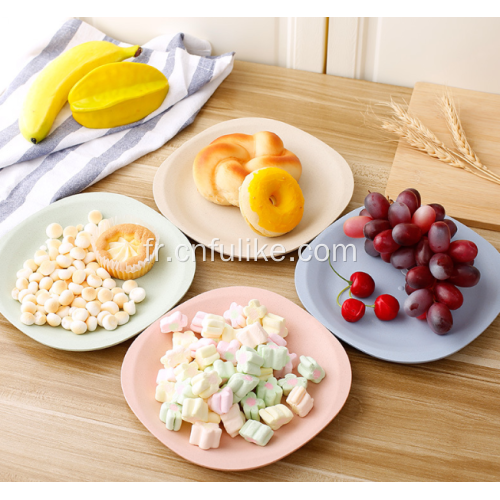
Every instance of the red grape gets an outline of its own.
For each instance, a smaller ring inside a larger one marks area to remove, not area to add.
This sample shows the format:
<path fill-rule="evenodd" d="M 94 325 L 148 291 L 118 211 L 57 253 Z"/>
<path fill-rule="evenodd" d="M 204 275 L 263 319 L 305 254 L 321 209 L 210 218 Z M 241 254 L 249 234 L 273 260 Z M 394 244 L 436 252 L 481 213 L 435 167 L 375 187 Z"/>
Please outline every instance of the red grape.
<path fill-rule="evenodd" d="M 417 317 L 417 319 L 422 320 L 426 320 L 427 318 L 427 312 L 426 312 L 421 315 Z"/>
<path fill-rule="evenodd" d="M 429 269 L 431 273 L 436 279 L 441 280 L 445 280 L 451 277 L 454 269 L 454 265 L 452 260 L 450 256 L 446 254 L 442 253 L 435 253 L 431 258 L 429 262 Z"/>
<path fill-rule="evenodd" d="M 392 253 L 390 261 L 393 266 L 397 269 L 409 269 L 415 266 L 416 262 L 415 263 L 414 249 L 410 247 L 404 247 L 399 249 Z"/>
<path fill-rule="evenodd" d="M 424 237 L 418 244 L 415 251 L 415 257 L 417 265 L 428 265 L 429 261 L 433 254 L 428 241 L 428 238 Z"/>
<path fill-rule="evenodd" d="M 416 225 L 411 223 L 400 223 L 393 228 L 392 232 L 392 236 L 395 242 L 400 245 L 405 246 L 411 246 L 419 242 L 422 236 L 422 232 L 420 228 Z"/>
<path fill-rule="evenodd" d="M 353 298 L 349 298 L 343 302 L 341 309 L 341 313 L 344 319 L 349 322 L 356 322 L 360 320 L 364 316 L 365 310 L 365 304 L 361 301 Z"/>
<path fill-rule="evenodd" d="M 431 224 L 428 234 L 429 243 L 431 250 L 435 253 L 439 253 L 447 251 L 450 245 L 451 236 L 450 231 L 447 225 L 442 221 Z"/>
<path fill-rule="evenodd" d="M 453 284 L 460 287 L 471 287 L 476 286 L 480 279 L 480 274 L 479 270 L 475 267 L 471 265 L 463 264 L 456 264 L 454 268 L 452 276 L 450 277 L 448 281 Z"/>
<path fill-rule="evenodd" d="M 383 231 L 377 235 L 374 239 L 374 249 L 381 253 L 391 253 L 398 249 L 401 246 L 395 242 L 392 236 L 392 230 L 388 229 L 388 230 Z"/>
<path fill-rule="evenodd" d="M 435 212 L 436 215 L 435 220 L 437 221 L 441 221 L 444 219 L 445 215 L 445 210 L 443 206 L 441 205 L 436 203 L 429 204 L 429 206 L 433 208 Z"/>
<path fill-rule="evenodd" d="M 393 228 L 392 227 L 388 220 L 380 219 L 375 219 L 365 224 L 364 229 L 363 228 L 364 236 L 369 239 L 373 240 L 377 234 L 385 230 Z"/>
<path fill-rule="evenodd" d="M 365 207 L 373 219 L 386 219 L 390 204 L 388 200 L 381 194 L 377 192 L 373 192 L 368 194 L 365 198 L 364 203 Z"/>
<path fill-rule="evenodd" d="M 407 295 L 411 295 L 413 292 L 417 290 L 409 286 L 408 283 L 405 283 L 405 291 Z"/>
<path fill-rule="evenodd" d="M 390 263 L 391 258 L 392 254 L 393 253 L 389 252 L 387 253 L 380 253 L 380 256 L 383 261 L 387 263 Z"/>
<path fill-rule="evenodd" d="M 420 289 L 415 291 L 410 295 L 407 298 L 404 303 L 404 310 L 407 315 L 411 317 L 417 317 L 427 312 L 427 311 L 434 302 L 434 298 L 432 292 L 428 289 Z"/>
<path fill-rule="evenodd" d="M 418 205 L 419 208 L 421 205 L 421 196 L 418 190 L 414 188 L 408 188 L 404 191 L 410 191 L 414 193 L 417 199 Z"/>
<path fill-rule="evenodd" d="M 362 298 L 366 298 L 370 296 L 373 292 L 375 288 L 375 283 L 373 279 L 369 274 L 362 272 L 354 272 L 350 277 L 350 281 L 352 282 L 351 289 L 351 293 L 357 297 Z"/>
<path fill-rule="evenodd" d="M 360 211 L 359 216 L 367 216 L 371 218 L 372 219 L 371 215 L 370 214 L 366 209 L 367 208 L 364 208 Z"/>
<path fill-rule="evenodd" d="M 449 309 L 446 305 L 442 303 L 436 302 L 431 306 L 427 312 L 427 321 L 432 331 L 439 335 L 443 335 L 449 332 L 453 325 L 453 318 L 451 313 Z"/>
<path fill-rule="evenodd" d="M 387 294 L 379 295 L 375 301 L 374 312 L 378 319 L 385 321 L 389 321 L 393 319 L 397 316 L 400 307 L 398 302 L 396 298 L 391 295 Z"/>
<path fill-rule="evenodd" d="M 450 237 L 453 238 L 456 233 L 458 229 L 456 225 L 452 220 L 448 219 L 445 219 L 441 222 L 444 222 L 448 227 L 450 231 Z"/>
<path fill-rule="evenodd" d="M 431 226 L 435 221 L 436 217 L 436 213 L 433 208 L 428 205 L 425 205 L 418 208 L 413 215 L 412 220 L 413 223 L 420 227 L 422 234 L 426 234 Z"/>
<path fill-rule="evenodd" d="M 463 296 L 459 289 L 450 283 L 444 282 L 438 282 L 434 289 L 435 294 L 438 301 L 446 305 L 450 310 L 455 310 L 461 307 L 463 303 Z"/>
<path fill-rule="evenodd" d="M 395 201 L 405 204 L 409 208 L 411 216 L 415 212 L 420 205 L 417 197 L 414 192 L 409 190 L 405 190 L 400 193 Z"/>
<path fill-rule="evenodd" d="M 471 241 L 467 240 L 458 240 L 451 242 L 448 251 L 448 255 L 456 262 L 462 263 L 466 263 L 475 259 L 478 253 L 478 249 L 475 243 Z"/>
<path fill-rule="evenodd" d="M 388 213 L 388 219 L 392 227 L 394 227 L 400 223 L 411 222 L 411 214 L 409 208 L 405 204 L 398 202 L 394 202 L 390 207 Z"/>
<path fill-rule="evenodd" d="M 363 229 L 365 224 L 372 220 L 370 217 L 362 216 L 355 216 L 348 219 L 344 222 L 343 228 L 344 232 L 348 237 L 355 238 L 364 238 Z"/>
<path fill-rule="evenodd" d="M 406 277 L 406 281 L 409 286 L 415 289 L 419 289 L 428 288 L 432 287 L 436 281 L 434 277 L 427 266 L 417 266 L 412 268 L 407 272 Z"/>
<path fill-rule="evenodd" d="M 380 253 L 375 250 L 373 246 L 373 241 L 369 239 L 366 239 L 365 242 L 364 248 L 366 253 L 371 256 L 374 257 L 379 257 L 380 255 Z"/>

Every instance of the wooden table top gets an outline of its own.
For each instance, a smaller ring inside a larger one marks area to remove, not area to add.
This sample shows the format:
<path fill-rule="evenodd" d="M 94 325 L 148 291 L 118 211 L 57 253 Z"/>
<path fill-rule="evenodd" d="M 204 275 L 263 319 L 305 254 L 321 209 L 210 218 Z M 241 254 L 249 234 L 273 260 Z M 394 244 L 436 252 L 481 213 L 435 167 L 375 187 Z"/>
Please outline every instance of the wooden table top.
<path fill-rule="evenodd" d="M 409 366 L 382 362 L 345 345 L 353 370 L 352 390 L 344 407 L 330 425 L 304 447 L 282 460 L 262 469 L 240 473 L 226 473 L 203 469 L 181 458 L 160 443 L 141 424 L 126 404 L 120 386 L 120 366 L 131 341 L 101 351 L 82 353 L 58 351 L 42 345 L 22 334 L 0 316 L 0 479 L 4 481 L 34 480 L 75 481 L 235 481 L 289 481 L 500 480 L 500 317 L 472 344 L 447 359 L 427 364 Z M 152 182 L 158 166 L 185 141 L 214 124 L 230 119 L 255 116 L 281 120 L 309 132 L 337 150 L 351 165 L 355 181 L 354 197 L 345 212 L 360 206 L 368 189 L 383 192 L 397 145 L 384 140 L 364 117 L 370 104 L 391 99 L 408 103 L 412 89 L 236 61 L 233 71 L 203 108 L 193 123 L 160 149 L 119 170 L 88 190 L 122 193 L 157 209 L 152 196 Z M 193 283 L 184 300 L 214 288 L 242 284 L 270 289 L 301 305 L 294 288 L 294 262 L 202 262 L 200 258 Z M 478 229 L 479 233 L 500 250 L 500 233 Z"/>

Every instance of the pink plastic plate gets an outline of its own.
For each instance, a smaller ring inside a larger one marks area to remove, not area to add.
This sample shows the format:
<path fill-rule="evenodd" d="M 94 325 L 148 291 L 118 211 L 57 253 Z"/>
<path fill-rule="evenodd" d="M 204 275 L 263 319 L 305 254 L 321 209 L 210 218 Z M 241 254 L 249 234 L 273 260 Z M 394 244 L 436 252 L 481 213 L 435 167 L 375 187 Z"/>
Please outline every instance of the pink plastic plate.
<path fill-rule="evenodd" d="M 157 372 L 162 366 L 159 359 L 172 345 L 172 335 L 160 333 L 159 320 L 154 323 L 137 338 L 128 350 L 122 366 L 121 379 L 123 392 L 129 406 L 146 428 L 165 445 L 182 457 L 201 466 L 213 469 L 230 471 L 255 469 L 276 462 L 304 445 L 328 425 L 339 412 L 346 400 L 351 386 L 351 369 L 348 357 L 342 345 L 323 325 L 307 312 L 287 299 L 277 294 L 263 289 L 248 287 L 226 287 L 204 293 L 178 306 L 169 312 L 179 311 L 188 316 L 189 322 L 198 311 L 222 315 L 233 301 L 243 305 L 256 298 L 272 312 L 286 318 L 289 334 L 286 338 L 290 352 L 312 356 L 326 370 L 326 376 L 320 384 L 309 383 L 308 390 L 316 402 L 313 409 L 305 419 L 294 415 L 293 420 L 276 432 L 267 446 L 261 447 L 247 442 L 239 436 L 232 438 L 223 430 L 220 448 L 205 451 L 189 443 L 191 424 L 183 422 L 180 432 L 169 431 L 159 419 L 160 403 L 154 399 Z"/>

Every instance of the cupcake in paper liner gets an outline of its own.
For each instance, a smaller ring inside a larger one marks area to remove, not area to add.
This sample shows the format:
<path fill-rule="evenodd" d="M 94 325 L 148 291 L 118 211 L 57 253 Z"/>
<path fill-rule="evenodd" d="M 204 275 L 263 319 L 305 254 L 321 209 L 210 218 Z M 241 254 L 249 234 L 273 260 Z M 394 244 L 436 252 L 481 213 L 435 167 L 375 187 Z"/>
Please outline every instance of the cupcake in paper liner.
<path fill-rule="evenodd" d="M 148 273 L 154 266 L 159 246 L 159 235 L 153 228 L 147 225 L 142 221 L 129 218 L 125 221 L 115 217 L 114 218 L 102 220 L 91 236 L 92 245 L 97 261 L 112 277 L 124 280 L 136 279 Z"/>

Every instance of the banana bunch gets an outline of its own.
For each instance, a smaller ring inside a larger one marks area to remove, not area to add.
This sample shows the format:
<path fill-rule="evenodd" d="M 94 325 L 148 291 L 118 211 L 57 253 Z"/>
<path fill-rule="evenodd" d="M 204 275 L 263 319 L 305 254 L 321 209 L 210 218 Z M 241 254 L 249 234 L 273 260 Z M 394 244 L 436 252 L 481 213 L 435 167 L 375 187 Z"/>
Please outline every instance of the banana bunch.
<path fill-rule="evenodd" d="M 25 138 L 35 144 L 43 140 L 49 133 L 55 119 L 60 111 L 67 101 L 69 93 L 74 86 L 78 82 L 90 72 L 95 69 L 106 64 L 118 62 L 133 57 L 140 56 L 141 49 L 138 45 L 123 48 L 106 41 L 91 41 L 76 46 L 62 54 L 43 69 L 32 85 L 26 97 L 19 121 L 20 131 Z"/>

